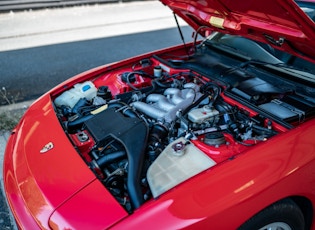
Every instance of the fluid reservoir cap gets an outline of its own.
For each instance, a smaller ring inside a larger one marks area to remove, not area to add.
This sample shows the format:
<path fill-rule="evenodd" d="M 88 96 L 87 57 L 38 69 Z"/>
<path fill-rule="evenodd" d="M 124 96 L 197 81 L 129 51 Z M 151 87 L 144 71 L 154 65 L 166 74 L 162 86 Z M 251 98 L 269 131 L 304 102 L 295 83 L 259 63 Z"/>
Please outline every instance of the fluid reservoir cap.
<path fill-rule="evenodd" d="M 185 152 L 185 150 L 186 144 L 181 141 L 176 143 L 175 142 L 172 146 L 173 152 L 174 155 L 178 156 L 182 156 Z"/>
<path fill-rule="evenodd" d="M 162 67 L 160 66 L 155 66 L 154 69 L 154 77 L 157 77 L 158 78 L 162 76 Z"/>
<path fill-rule="evenodd" d="M 97 91 L 97 96 L 98 96 L 104 99 L 104 100 L 108 100 L 112 99 L 112 95 L 110 89 L 109 90 L 108 86 L 100 86 Z"/>
<path fill-rule="evenodd" d="M 88 91 L 91 87 L 90 85 L 84 85 L 82 88 L 83 93 L 84 92 Z"/>

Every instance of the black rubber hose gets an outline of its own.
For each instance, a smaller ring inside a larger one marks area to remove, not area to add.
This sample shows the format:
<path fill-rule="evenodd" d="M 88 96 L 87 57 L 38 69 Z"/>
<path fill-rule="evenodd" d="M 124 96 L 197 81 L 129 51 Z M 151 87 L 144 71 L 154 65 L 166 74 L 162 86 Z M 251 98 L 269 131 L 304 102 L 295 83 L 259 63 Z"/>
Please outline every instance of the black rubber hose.
<path fill-rule="evenodd" d="M 171 84 L 173 83 L 165 83 L 165 84 L 161 82 L 158 80 L 152 80 L 152 84 L 154 84 L 162 88 L 167 88 L 171 87 Z"/>
<path fill-rule="evenodd" d="M 124 143 L 128 159 L 128 166 L 127 187 L 128 193 L 130 197 L 130 201 L 133 208 L 136 209 L 140 207 L 144 202 L 144 198 L 142 193 L 141 182 L 141 176 L 144 160 L 144 156 L 146 145 L 148 138 L 148 128 L 145 123 L 139 122 L 132 127 L 131 126 L 131 131 L 125 133 L 120 137 L 121 143 Z"/>
<path fill-rule="evenodd" d="M 263 134 L 270 136 L 268 137 L 272 136 L 277 135 L 275 134 L 279 133 L 274 130 L 259 126 L 254 124 L 253 127 L 254 130 L 260 134 L 264 135 Z"/>
<path fill-rule="evenodd" d="M 115 152 L 108 154 L 104 156 L 103 156 L 97 160 L 96 161 L 97 164 L 101 169 L 108 164 L 112 163 L 117 160 L 121 159 L 126 156 L 126 152 L 124 151 L 119 151 Z"/>
<path fill-rule="evenodd" d="M 76 114 L 80 114 L 79 110 L 83 107 L 87 105 L 88 103 L 86 99 L 82 98 L 74 105 L 74 107 L 72 109 L 72 113 Z"/>
<path fill-rule="evenodd" d="M 205 99 L 210 95 L 207 94 L 203 94 L 200 98 L 185 109 L 182 113 L 182 115 L 186 115 L 191 109 L 198 105 Z"/>
<path fill-rule="evenodd" d="M 122 110 L 122 113 L 126 116 L 132 118 L 138 118 L 138 116 L 133 110 L 128 107 L 125 108 L 127 109 Z M 115 103 L 110 103 L 108 104 L 108 108 L 122 108 L 123 106 L 127 106 L 126 105 L 120 102 L 113 102 Z"/>
<path fill-rule="evenodd" d="M 69 132 L 73 131 L 74 129 L 81 128 L 79 127 L 83 124 L 82 123 L 88 120 L 94 116 L 95 115 L 89 114 L 91 115 L 84 116 L 76 119 L 76 120 L 68 122 L 67 124 L 67 128 Z"/>

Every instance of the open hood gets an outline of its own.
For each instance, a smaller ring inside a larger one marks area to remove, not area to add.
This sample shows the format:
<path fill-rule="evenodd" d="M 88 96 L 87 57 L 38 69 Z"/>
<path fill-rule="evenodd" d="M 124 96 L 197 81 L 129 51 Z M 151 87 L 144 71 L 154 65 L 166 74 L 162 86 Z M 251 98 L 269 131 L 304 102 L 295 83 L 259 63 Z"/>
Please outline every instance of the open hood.
<path fill-rule="evenodd" d="M 315 62 L 315 30 L 314 22 L 311 18 L 315 10 L 307 9 L 307 5 L 315 4 L 315 1 L 305 1 L 281 0 L 248 1 L 238 0 L 199 0 L 195 1 L 187 0 L 160 0 L 165 4 L 169 6 L 174 12 L 181 17 L 196 30 L 202 26 L 205 26 L 213 30 L 231 34 L 239 35 L 262 42 L 268 43 L 273 46 L 314 62 Z M 200 30 L 202 34 L 206 30 Z"/>

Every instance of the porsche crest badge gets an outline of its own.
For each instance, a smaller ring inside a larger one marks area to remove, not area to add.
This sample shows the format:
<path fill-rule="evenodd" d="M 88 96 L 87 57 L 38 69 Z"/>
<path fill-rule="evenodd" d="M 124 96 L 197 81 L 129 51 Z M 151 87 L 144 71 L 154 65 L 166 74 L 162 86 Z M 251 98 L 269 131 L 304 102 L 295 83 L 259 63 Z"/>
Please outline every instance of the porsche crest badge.
<path fill-rule="evenodd" d="M 50 150 L 53 149 L 54 146 L 52 142 L 50 142 L 46 144 L 40 151 L 40 153 L 45 153 Z"/>

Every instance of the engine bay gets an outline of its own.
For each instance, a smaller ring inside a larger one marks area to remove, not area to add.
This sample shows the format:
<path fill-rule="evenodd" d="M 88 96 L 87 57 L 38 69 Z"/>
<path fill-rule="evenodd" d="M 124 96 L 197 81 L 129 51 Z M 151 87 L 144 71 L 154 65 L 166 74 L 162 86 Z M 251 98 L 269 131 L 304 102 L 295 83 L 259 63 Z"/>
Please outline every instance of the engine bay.
<path fill-rule="evenodd" d="M 250 66 L 246 70 L 238 67 L 241 61 L 228 57 L 223 58 L 217 52 L 203 51 L 190 58 L 180 56 L 182 50 L 175 50 L 176 58 L 168 54 L 153 55 L 116 69 L 105 72 L 94 78 L 75 85 L 61 94 L 53 97 L 57 115 L 70 139 L 83 159 L 103 184 L 123 207 L 130 213 L 152 198 L 156 198 L 183 182 L 203 171 L 234 158 L 259 144 L 293 128 L 313 117 L 315 110 L 315 102 L 300 90 L 303 86 L 278 77 L 275 73 L 269 73 L 265 70 Z"/>

